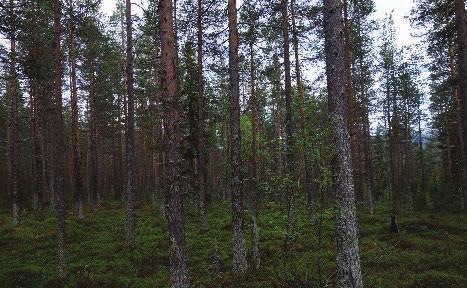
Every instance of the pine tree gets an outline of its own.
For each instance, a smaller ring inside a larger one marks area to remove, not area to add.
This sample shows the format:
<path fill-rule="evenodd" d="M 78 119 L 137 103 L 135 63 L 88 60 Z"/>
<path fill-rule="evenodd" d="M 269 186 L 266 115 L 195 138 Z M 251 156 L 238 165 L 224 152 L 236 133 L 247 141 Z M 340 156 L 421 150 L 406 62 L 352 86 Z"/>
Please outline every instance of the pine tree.
<path fill-rule="evenodd" d="M 176 70 L 175 39 L 173 21 L 173 10 L 172 1 L 166 0 L 159 1 L 160 25 L 161 53 L 161 78 L 162 94 L 164 114 L 164 129 L 165 133 L 163 143 L 166 164 L 164 168 L 166 194 L 167 204 L 167 214 L 170 245 L 170 270 L 172 287 L 179 288 L 188 287 L 184 225 L 182 214 L 181 181 L 180 132 L 179 124 L 180 118 Z"/>
<path fill-rule="evenodd" d="M 236 0 L 228 0 L 229 46 L 229 71 L 230 81 L 229 85 L 230 101 L 230 126 L 231 174 L 230 186 L 232 202 L 233 232 L 233 269 L 234 273 L 245 273 L 247 269 L 246 255 L 246 251 L 243 233 L 244 228 L 243 193 L 241 185 L 242 180 L 241 177 L 241 138 L 240 129 L 239 80 L 239 66 L 238 43 L 237 13 Z"/>
<path fill-rule="evenodd" d="M 354 189 L 352 178 L 353 173 L 350 152 L 350 138 L 346 121 L 347 117 L 346 99 L 347 93 L 344 59 L 344 49 L 342 9 L 342 3 L 338 0 L 324 0 L 324 21 L 327 83 L 329 111 L 333 128 L 332 141 L 334 148 L 332 171 L 333 177 L 333 187 L 336 198 L 337 211 L 336 220 L 337 230 L 336 234 L 337 250 L 337 287 L 362 287 L 356 216 Z"/>
<path fill-rule="evenodd" d="M 133 86 L 134 82 L 133 59 L 134 59 L 133 52 L 131 2 L 130 0 L 126 0 L 126 33 L 127 37 L 126 50 L 126 78 L 128 101 L 127 137 L 127 183 L 126 187 L 127 191 L 127 235 L 126 242 L 128 246 L 134 246 L 135 222 L 135 183 L 135 133 L 134 112 L 135 108 L 134 90 Z"/>
<path fill-rule="evenodd" d="M 54 42 L 55 72 L 54 86 L 55 106 L 55 133 L 54 137 L 55 143 L 54 147 L 55 173 L 55 178 L 56 204 L 58 215 L 58 253 L 59 275 L 62 279 L 66 277 L 65 240 L 65 192 L 64 177 L 65 163 L 63 147 L 64 147 L 64 123 L 62 109 L 62 85 L 61 40 L 61 35 L 62 31 L 61 24 L 61 4 L 60 0 L 53 0 L 53 20 Z"/>

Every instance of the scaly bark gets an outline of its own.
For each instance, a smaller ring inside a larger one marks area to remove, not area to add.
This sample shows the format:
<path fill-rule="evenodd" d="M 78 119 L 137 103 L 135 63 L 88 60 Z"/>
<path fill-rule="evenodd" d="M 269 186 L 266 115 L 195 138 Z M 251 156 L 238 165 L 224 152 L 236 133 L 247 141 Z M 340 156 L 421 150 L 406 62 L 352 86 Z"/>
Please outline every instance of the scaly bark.
<path fill-rule="evenodd" d="M 298 31 L 296 21 L 295 0 L 291 0 L 292 31 L 292 40 L 294 49 L 295 61 L 296 84 L 297 86 L 299 101 L 299 124 L 300 130 L 301 144 L 299 148 L 299 165 L 300 163 L 299 181 L 303 186 L 305 196 L 311 208 L 312 204 L 314 200 L 314 193 L 313 188 L 308 181 L 311 175 L 314 168 L 314 166 L 308 167 L 307 162 L 305 151 L 306 147 L 306 128 L 304 106 L 305 105 L 304 100 L 305 95 L 304 86 L 302 81 L 300 59 L 299 50 L 299 46 Z"/>
<path fill-rule="evenodd" d="M 463 157 L 463 182 L 464 210 L 467 210 L 467 152 L 464 144 L 467 143 L 467 56 L 466 21 L 464 0 L 455 0 L 456 27 L 457 29 L 458 53 L 458 62 L 459 72 L 458 76 L 459 82 L 459 93 L 462 110 L 464 146 Z"/>
<path fill-rule="evenodd" d="M 37 82 L 34 78 L 29 81 L 30 87 L 30 99 L 31 117 L 32 139 L 32 149 L 33 157 L 32 161 L 33 173 L 33 192 L 34 210 L 40 215 L 42 208 L 42 203 L 44 192 L 44 179 L 42 173 L 44 169 L 43 168 L 41 142 L 41 138 L 40 111 L 38 98 L 38 87 Z"/>
<path fill-rule="evenodd" d="M 19 143 L 18 134 L 19 122 L 18 113 L 20 98 L 19 100 L 20 94 L 17 88 L 18 84 L 16 68 L 16 32 L 16 20 L 13 0 L 10 0 L 10 8 L 9 10 L 10 18 L 12 22 L 9 33 L 10 43 L 10 62 L 9 81 L 10 111 L 8 135 L 9 141 L 9 173 L 10 171 L 9 180 L 9 185 L 13 200 L 12 209 L 12 221 L 15 226 L 19 225 L 19 219 L 18 178 L 18 153 Z"/>
<path fill-rule="evenodd" d="M 61 41 L 61 0 L 53 0 L 53 22 L 54 44 L 55 78 L 54 85 L 55 107 L 55 130 L 54 141 L 55 139 L 54 151 L 55 185 L 56 207 L 58 214 L 58 244 L 59 276 L 61 278 L 66 278 L 65 240 L 65 193 L 64 176 L 63 174 L 65 170 L 64 153 L 63 149 L 64 145 L 64 134 L 63 132 L 64 122 L 62 110 L 62 84 Z"/>
<path fill-rule="evenodd" d="M 195 172 L 195 180 L 198 184 L 194 186 L 198 188 L 198 191 L 194 191 L 199 196 L 199 208 L 200 226 L 201 230 L 207 230 L 206 215 L 206 205 L 205 201 L 206 189 L 206 164 L 204 154 L 205 156 L 204 129 L 204 107 L 203 62 L 203 17 L 204 13 L 202 0 L 197 0 L 197 66 L 198 73 L 197 84 L 198 92 L 197 96 L 196 119 L 196 163 L 196 167 L 193 167 Z"/>
<path fill-rule="evenodd" d="M 350 32 L 350 23 L 348 13 L 348 0 L 343 0 L 344 20 L 344 62 L 346 74 L 347 92 L 347 103 L 348 125 L 350 139 L 352 163 L 354 170 L 354 187 L 356 187 L 356 196 L 358 201 L 362 200 L 361 193 L 361 171 L 359 163 L 359 155 L 358 146 L 356 138 L 355 123 L 354 95 L 352 81 L 352 69 L 351 52 L 352 46 Z"/>
<path fill-rule="evenodd" d="M 278 55 L 274 54 L 273 58 L 274 72 L 273 78 L 274 96 L 274 117 L 275 139 L 275 147 L 277 160 L 276 171 L 276 176 L 282 179 L 283 173 L 283 155 L 282 151 L 283 149 L 282 144 L 283 130 L 282 121 L 283 123 L 282 110 L 282 98 L 280 84 L 280 68 Z"/>
<path fill-rule="evenodd" d="M 72 181 L 74 185 L 75 194 L 78 211 L 78 217 L 83 220 L 84 214 L 83 206 L 84 202 L 83 195 L 83 183 L 81 173 L 80 137 L 79 130 L 79 117 L 77 81 L 76 70 L 76 48 L 75 50 L 76 42 L 75 37 L 76 29 L 76 25 L 74 22 L 74 5 L 73 0 L 69 0 L 69 6 L 71 17 L 69 36 L 69 60 L 70 72 L 71 94 L 72 122 L 72 150 L 73 177 Z"/>
<path fill-rule="evenodd" d="M 90 177 L 91 195 L 95 197 L 95 201 L 96 207 L 100 207 L 101 203 L 101 192 L 99 188 L 101 186 L 99 174 L 100 172 L 99 166 L 98 145 L 98 116 L 99 118 L 96 89 L 95 64 L 95 59 L 89 59 L 91 64 L 90 95 L 90 136 L 90 158 L 91 162 L 90 173 Z"/>
<path fill-rule="evenodd" d="M 252 221 L 252 253 L 254 266 L 257 271 L 260 267 L 259 235 L 259 234 L 257 221 L 258 223 L 260 199 L 258 181 L 259 183 L 258 174 L 258 146 L 259 146 L 257 138 L 258 126 L 258 105 L 256 97 L 256 70 L 254 54 L 253 40 L 250 43 L 250 65 L 251 97 L 250 101 L 251 109 L 252 137 L 252 155 L 251 160 L 252 172 L 252 194 L 251 192 L 253 210 Z"/>
<path fill-rule="evenodd" d="M 244 211 L 243 203 L 244 197 L 241 185 L 241 139 L 240 124 L 239 85 L 239 66 L 238 43 L 237 13 L 236 0 L 228 0 L 228 16 L 229 38 L 229 73 L 230 79 L 229 83 L 230 101 L 230 131 L 231 173 L 230 186 L 232 202 L 233 222 L 233 273 L 245 273 L 247 269 L 246 252 L 244 237 Z"/>
<path fill-rule="evenodd" d="M 458 134 L 459 147 L 461 156 L 459 160 L 460 167 L 459 168 L 461 171 L 460 183 L 462 190 L 466 183 L 467 179 L 467 175 L 464 175 L 467 171 L 464 167 L 464 157 L 462 157 L 465 146 L 463 132 L 462 110 L 460 97 L 459 96 L 459 88 L 455 86 L 452 90 L 452 93 L 455 110 L 457 134 Z M 451 43 L 448 43 L 448 54 L 450 73 L 452 78 L 455 79 L 457 74 L 455 62 Z"/>
<path fill-rule="evenodd" d="M 127 191 L 127 205 L 126 209 L 127 223 L 126 245 L 130 247 L 134 245 L 135 223 L 135 177 L 135 132 L 134 111 L 135 107 L 134 90 L 133 86 L 134 84 L 134 71 L 133 67 L 134 63 L 132 29 L 131 6 L 131 0 L 126 0 L 126 33 L 127 37 L 126 48 L 126 87 L 128 100 L 127 129 L 127 183 L 126 187 Z"/>
<path fill-rule="evenodd" d="M 333 187 L 336 198 L 337 213 L 336 217 L 337 267 L 337 287 L 341 288 L 354 287 L 362 287 L 356 216 L 355 197 L 353 183 L 353 173 L 350 146 L 350 138 L 346 118 L 347 81 L 345 67 L 342 10 L 342 4 L 340 0 L 323 0 L 324 8 L 324 22 L 328 100 L 329 110 L 332 123 L 332 142 L 335 147 L 332 165 Z"/>
<path fill-rule="evenodd" d="M 284 61 L 285 79 L 285 112 L 286 150 L 286 171 L 289 183 L 287 186 L 287 216 L 288 214 L 287 227 L 286 244 L 288 245 L 293 240 L 295 221 L 295 195 L 294 190 L 291 184 L 293 176 L 292 166 L 293 164 L 293 151 L 292 153 L 293 144 L 292 100 L 291 77 L 291 72 L 289 38 L 288 7 L 287 9 L 288 1 L 286 0 L 281 0 L 282 28 Z"/>
<path fill-rule="evenodd" d="M 186 248 L 184 230 L 184 224 L 182 212 L 181 181 L 180 130 L 179 123 L 180 122 L 179 99 L 177 89 L 177 85 L 175 45 L 175 39 L 173 21 L 173 9 L 171 0 L 162 0 L 159 2 L 160 24 L 161 54 L 161 78 L 164 125 L 164 134 L 163 143 L 165 168 L 163 172 L 165 176 L 164 187 L 166 188 L 167 214 L 170 244 L 170 270 L 172 287 L 177 288 L 184 288 L 189 286 L 187 277 L 186 258 Z"/>

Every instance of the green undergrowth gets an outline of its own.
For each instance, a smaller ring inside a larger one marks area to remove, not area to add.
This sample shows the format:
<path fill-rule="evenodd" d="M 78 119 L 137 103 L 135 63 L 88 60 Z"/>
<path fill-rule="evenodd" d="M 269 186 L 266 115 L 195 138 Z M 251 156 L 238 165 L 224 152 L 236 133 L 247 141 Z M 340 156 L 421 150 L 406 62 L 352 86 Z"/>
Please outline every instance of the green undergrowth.
<path fill-rule="evenodd" d="M 84 219 L 80 220 L 72 212 L 66 216 L 68 277 L 66 283 L 57 279 L 56 234 L 56 214 L 48 210 L 39 220 L 34 214 L 23 213 L 21 226 L 12 227 L 10 214 L 0 213 L 0 287 L 169 287 L 169 267 L 167 225 L 159 210 L 155 211 L 145 205 L 137 210 L 138 225 L 134 249 L 129 249 L 124 246 L 125 228 L 125 214 L 120 205 L 114 203 L 105 205 L 95 212 L 90 206 Z M 335 282 L 335 251 L 333 210 L 315 211 L 313 218 L 305 209 L 298 209 L 294 244 L 286 249 L 284 242 L 286 215 L 284 208 L 271 202 L 263 205 L 259 221 L 260 233 L 261 270 L 255 272 L 251 264 L 247 273 L 238 277 L 231 273 L 231 216 L 228 203 L 224 205 L 210 206 L 208 216 L 209 229 L 205 233 L 199 230 L 196 209 L 185 207 L 189 278 L 192 287 L 333 287 Z M 375 215 L 359 214 L 360 246 L 364 287 L 467 287 L 467 216 L 463 214 L 440 214 L 436 213 L 406 214 L 398 216 L 400 234 L 389 233 L 388 215 L 382 208 Z M 249 264 L 251 257 L 251 219 L 248 210 L 245 221 L 245 234 Z"/>

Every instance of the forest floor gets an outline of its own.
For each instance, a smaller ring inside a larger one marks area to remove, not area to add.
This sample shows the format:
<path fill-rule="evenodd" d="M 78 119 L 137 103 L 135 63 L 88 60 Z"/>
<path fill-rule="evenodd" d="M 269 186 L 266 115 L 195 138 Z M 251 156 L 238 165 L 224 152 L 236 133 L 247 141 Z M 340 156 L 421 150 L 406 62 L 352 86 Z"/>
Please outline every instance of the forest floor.
<path fill-rule="evenodd" d="M 11 225 L 11 216 L 5 212 L 0 214 L 0 287 L 169 287 L 168 252 L 168 242 L 166 222 L 159 210 L 155 211 L 148 207 L 142 207 L 137 211 L 138 221 L 135 249 L 131 250 L 125 248 L 125 212 L 118 204 L 106 204 L 97 212 L 87 211 L 86 218 L 81 220 L 72 213 L 67 214 L 67 257 L 69 278 L 66 284 L 57 281 L 56 236 L 56 213 L 50 212 L 40 220 L 33 214 L 23 213 L 21 225 L 16 228 Z M 286 218 L 284 209 L 272 203 L 262 206 L 260 221 L 260 233 L 261 269 L 256 274 L 251 264 L 247 274 L 236 278 L 231 272 L 231 226 L 230 205 L 210 207 L 208 215 L 209 231 L 202 233 L 198 230 L 196 209 L 187 207 L 185 213 L 189 276 L 192 287 L 333 287 L 335 282 L 335 252 L 333 214 L 332 210 L 322 210 L 312 222 L 303 209 L 298 209 L 296 243 L 286 252 L 283 245 Z M 424 213 L 398 216 L 400 234 L 389 233 L 389 215 L 380 207 L 375 215 L 359 214 L 360 246 L 364 287 L 456 287 L 467 288 L 467 214 Z M 245 224 L 245 235 L 248 251 L 251 252 L 251 221 L 247 213 Z M 250 261 L 252 253 L 247 253 Z"/>

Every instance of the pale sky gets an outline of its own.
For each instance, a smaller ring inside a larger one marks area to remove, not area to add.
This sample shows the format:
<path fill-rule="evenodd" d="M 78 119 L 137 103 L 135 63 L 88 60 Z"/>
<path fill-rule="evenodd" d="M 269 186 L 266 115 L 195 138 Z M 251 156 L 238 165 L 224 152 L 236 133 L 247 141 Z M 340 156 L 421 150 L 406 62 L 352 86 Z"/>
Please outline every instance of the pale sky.
<path fill-rule="evenodd" d="M 409 20 L 404 18 L 410 14 L 410 10 L 414 4 L 414 0 L 374 0 L 376 5 L 376 9 L 375 18 L 380 19 L 384 18 L 393 10 L 393 18 L 395 22 L 396 30 L 396 38 L 399 46 L 412 44 L 417 41 L 410 35 L 413 31 L 410 25 Z M 123 1 L 121 0 L 103 0 L 102 11 L 108 15 L 115 9 L 115 5 L 117 1 Z M 237 0 L 237 6 L 241 5 L 244 0 Z M 142 0 L 136 0 L 139 4 Z"/>

